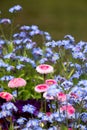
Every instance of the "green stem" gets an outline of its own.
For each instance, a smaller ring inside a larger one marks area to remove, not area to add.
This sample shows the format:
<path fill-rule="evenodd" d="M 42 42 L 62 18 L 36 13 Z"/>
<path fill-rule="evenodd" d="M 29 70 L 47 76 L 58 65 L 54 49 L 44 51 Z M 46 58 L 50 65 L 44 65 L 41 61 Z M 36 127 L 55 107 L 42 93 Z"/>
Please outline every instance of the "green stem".
<path fill-rule="evenodd" d="M 10 41 L 12 41 L 12 36 L 13 32 L 14 20 L 14 15 L 12 15 L 12 19 L 11 28 L 10 37 Z"/>
<path fill-rule="evenodd" d="M 67 78 L 69 79 L 72 75 L 74 73 L 75 69 L 72 69 L 70 73 Z"/>
<path fill-rule="evenodd" d="M 18 88 L 16 88 L 17 92 L 17 98 L 18 96 Z"/>
<path fill-rule="evenodd" d="M 7 39 L 6 38 L 3 30 L 1 24 L 0 25 L 0 30 L 5 41 L 6 40 L 7 42 Z"/>
<path fill-rule="evenodd" d="M 41 112 L 43 112 L 43 93 L 41 93 Z"/>
<path fill-rule="evenodd" d="M 14 130 L 14 123 L 12 121 L 12 117 L 10 120 L 10 125 L 9 130 Z"/>
<path fill-rule="evenodd" d="M 46 74 L 44 74 L 44 84 L 46 79 Z"/>

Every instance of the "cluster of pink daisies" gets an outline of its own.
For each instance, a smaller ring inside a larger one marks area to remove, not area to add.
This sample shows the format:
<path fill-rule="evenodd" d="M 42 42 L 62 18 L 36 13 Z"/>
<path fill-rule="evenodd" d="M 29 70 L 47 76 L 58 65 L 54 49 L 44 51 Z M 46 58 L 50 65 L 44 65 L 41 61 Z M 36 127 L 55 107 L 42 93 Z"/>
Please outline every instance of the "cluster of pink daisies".
<path fill-rule="evenodd" d="M 46 79 L 45 78 L 44 83 L 36 85 L 35 87 L 35 91 L 38 93 L 41 93 L 46 100 L 50 100 L 50 101 L 54 100 L 54 101 L 56 100 L 62 102 L 62 103 L 66 101 L 67 99 L 67 98 L 66 94 L 61 91 L 56 94 L 56 99 L 55 97 L 48 94 L 49 87 L 50 89 L 52 85 L 57 85 L 57 81 L 53 79 Z M 27 86 L 26 85 L 26 81 L 22 78 L 14 78 L 8 82 L 8 87 L 12 89 L 14 88 L 17 89 L 21 87 Z M 47 64 L 42 64 L 38 66 L 37 65 L 36 70 L 37 72 L 43 75 L 47 75 L 47 74 L 55 72 L 54 71 L 54 70 L 52 66 Z M 68 117 L 71 116 L 73 116 L 74 112 L 75 114 L 75 109 L 72 105 L 67 103 L 68 104 L 63 105 L 58 109 L 60 109 L 60 113 L 63 113 L 64 111 L 66 112 Z M 10 101 L 14 99 L 14 97 L 11 93 L 7 92 L 0 92 L 0 97 L 6 100 L 6 101 Z M 70 128 L 67 130 L 72 130 L 72 128 Z M 51 116 L 51 113 L 50 114 Z"/>
<path fill-rule="evenodd" d="M 35 86 L 35 91 L 39 93 L 42 93 L 44 98 L 50 100 L 55 100 L 55 97 L 51 96 L 47 93 L 47 91 L 52 85 L 56 85 L 57 84 L 56 80 L 52 79 L 49 79 L 45 80 L 45 83 L 41 84 Z M 12 89 L 13 88 L 17 88 L 21 87 L 26 86 L 26 81 L 22 78 L 14 78 L 8 82 L 8 87 Z M 47 64 L 42 64 L 38 66 L 37 66 L 36 70 L 38 73 L 46 75 L 46 74 L 54 72 L 54 70 L 52 66 Z M 11 93 L 7 92 L 0 92 L 0 97 L 6 100 L 7 101 L 12 101 L 10 100 L 14 99 L 14 97 Z M 72 115 L 75 111 L 74 107 L 70 105 L 65 105 L 61 107 L 60 110 L 62 111 L 67 110 L 67 113 Z M 66 94 L 65 94 L 62 92 L 58 92 L 56 96 L 57 96 L 58 100 L 62 101 L 62 102 L 66 101 Z"/>
<path fill-rule="evenodd" d="M 53 85 L 57 85 L 57 81 L 53 79 L 49 79 L 45 80 L 45 83 L 44 84 L 40 84 L 35 87 L 35 91 L 39 93 L 42 93 L 44 98 L 50 100 L 55 100 L 55 97 L 48 94 L 49 88 Z M 40 64 L 42 65 L 37 66 L 36 70 L 38 73 L 46 75 L 46 74 L 54 72 L 54 70 L 52 66 L 50 65 L 44 64 Z M 60 110 L 61 112 L 66 111 L 68 116 L 72 116 L 75 112 L 75 108 L 71 105 L 67 103 L 67 104 L 62 106 L 61 108 L 60 106 Z M 55 95 L 57 100 L 63 102 L 67 100 L 67 98 L 66 94 L 62 92 L 59 92 Z"/>
<path fill-rule="evenodd" d="M 13 78 L 13 79 L 9 81 L 8 86 L 10 88 L 17 88 L 21 87 L 26 86 L 26 81 L 22 78 Z M 6 101 L 10 101 L 15 98 L 13 96 L 11 93 L 7 92 L 0 92 L 0 97 L 6 100 Z"/>

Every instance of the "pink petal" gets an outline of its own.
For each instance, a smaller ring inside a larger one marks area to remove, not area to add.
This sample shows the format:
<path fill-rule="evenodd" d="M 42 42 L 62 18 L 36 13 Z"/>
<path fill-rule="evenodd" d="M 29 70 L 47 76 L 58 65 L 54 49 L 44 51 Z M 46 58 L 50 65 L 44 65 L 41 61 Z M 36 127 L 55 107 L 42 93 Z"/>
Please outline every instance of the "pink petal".
<path fill-rule="evenodd" d="M 10 80 L 8 84 L 8 87 L 12 88 L 16 88 L 25 86 L 26 85 L 26 81 L 22 78 L 15 78 L 11 80 Z"/>
<path fill-rule="evenodd" d="M 53 67 L 50 65 L 44 64 L 42 64 L 36 67 L 36 71 L 41 74 L 46 74 L 54 72 L 53 71 Z"/>
<path fill-rule="evenodd" d="M 48 91 L 46 90 L 50 87 L 46 84 L 40 84 L 35 87 L 35 91 L 41 93 L 39 92 L 43 92 Z"/>

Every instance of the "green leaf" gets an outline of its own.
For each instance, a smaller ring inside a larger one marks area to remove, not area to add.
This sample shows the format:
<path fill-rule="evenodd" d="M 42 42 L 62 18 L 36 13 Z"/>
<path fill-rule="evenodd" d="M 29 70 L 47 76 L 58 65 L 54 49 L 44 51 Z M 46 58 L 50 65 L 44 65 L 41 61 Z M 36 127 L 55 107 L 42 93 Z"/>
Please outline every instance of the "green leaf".
<path fill-rule="evenodd" d="M 30 96 L 30 94 L 28 90 L 20 90 L 18 97 L 18 99 L 20 99 L 27 100 Z"/>
<path fill-rule="evenodd" d="M 75 70 L 76 69 L 72 69 L 69 75 L 68 74 L 68 79 L 71 77 Z"/>
<path fill-rule="evenodd" d="M 8 48 L 9 52 L 9 53 L 13 51 L 13 43 L 12 40 L 9 44 Z"/>
<path fill-rule="evenodd" d="M 59 130 L 68 130 L 68 128 L 64 125 L 62 124 L 60 128 L 62 128 Z"/>

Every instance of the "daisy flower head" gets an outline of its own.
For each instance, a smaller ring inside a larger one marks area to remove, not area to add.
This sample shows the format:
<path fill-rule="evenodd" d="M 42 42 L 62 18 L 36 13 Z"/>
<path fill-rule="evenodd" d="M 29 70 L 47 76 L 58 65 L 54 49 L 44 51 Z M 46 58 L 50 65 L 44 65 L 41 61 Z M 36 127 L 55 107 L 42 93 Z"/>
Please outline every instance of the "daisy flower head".
<path fill-rule="evenodd" d="M 40 84 L 35 87 L 35 91 L 39 93 L 44 92 L 46 92 L 49 87 L 47 84 Z"/>
<path fill-rule="evenodd" d="M 47 64 L 42 64 L 36 67 L 36 71 L 41 74 L 45 74 L 52 73 L 54 70 L 52 66 Z"/>
<path fill-rule="evenodd" d="M 65 111 L 68 115 L 69 117 L 73 115 L 74 113 L 75 115 L 75 109 L 72 105 L 68 104 L 69 105 L 64 105 L 61 107 L 60 108 L 60 112 L 64 112 Z"/>
<path fill-rule="evenodd" d="M 22 78 L 13 78 L 13 79 L 9 81 L 8 86 L 10 88 L 17 88 L 22 87 L 26 85 L 26 81 Z"/>
<path fill-rule="evenodd" d="M 66 94 L 65 94 L 62 92 L 58 92 L 57 95 L 58 100 L 63 102 L 66 101 Z"/>
<path fill-rule="evenodd" d="M 45 83 L 50 86 L 53 85 L 57 84 L 56 80 L 52 79 L 49 79 L 45 80 Z"/>
<path fill-rule="evenodd" d="M 68 130 L 73 130 L 73 128 L 68 128 Z"/>
<path fill-rule="evenodd" d="M 0 92 L 0 97 L 6 100 L 7 101 L 11 101 L 13 99 L 13 95 L 7 92 Z"/>

